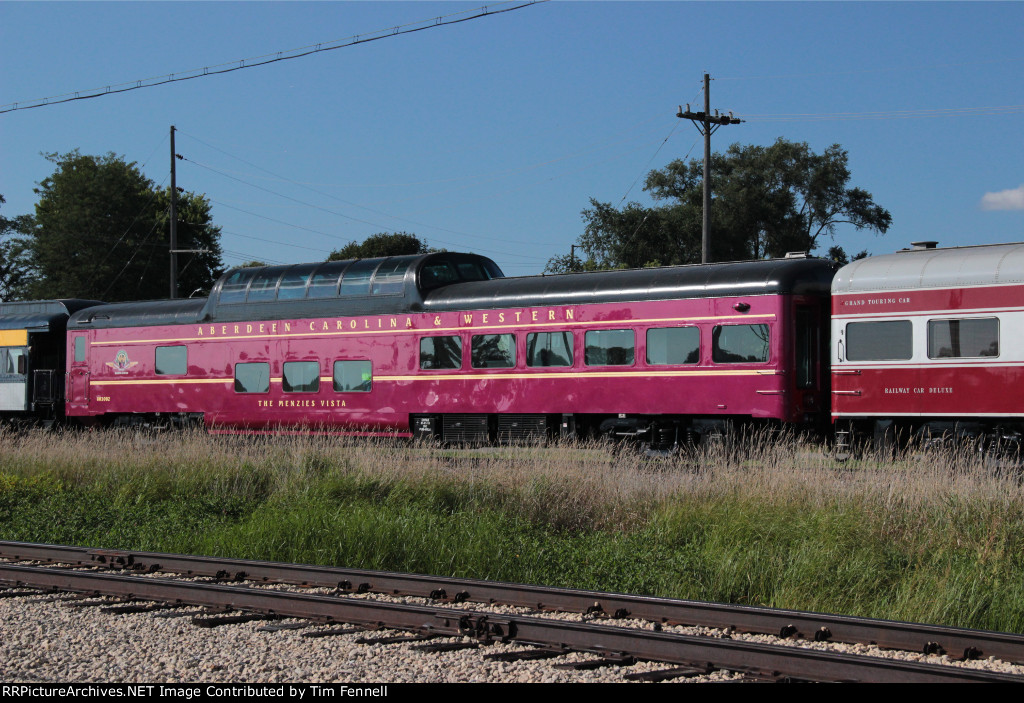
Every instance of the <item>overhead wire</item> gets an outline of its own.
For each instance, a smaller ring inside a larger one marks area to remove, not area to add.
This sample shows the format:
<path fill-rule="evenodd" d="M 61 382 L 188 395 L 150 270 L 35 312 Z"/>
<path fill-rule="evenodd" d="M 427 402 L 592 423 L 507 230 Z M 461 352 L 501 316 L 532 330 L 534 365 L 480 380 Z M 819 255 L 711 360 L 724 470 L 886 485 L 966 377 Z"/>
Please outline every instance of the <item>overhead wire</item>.
<path fill-rule="evenodd" d="M 908 119 L 930 117 L 966 115 L 970 116 L 1008 114 L 1024 112 L 1024 105 L 1006 105 L 998 106 L 904 110 L 821 113 L 783 113 L 769 114 L 735 113 L 750 122 L 791 121 L 846 120 L 895 119 Z"/>
<path fill-rule="evenodd" d="M 93 266 L 93 270 L 90 276 L 90 288 L 94 280 L 100 269 L 113 252 L 131 231 L 142 216 L 149 208 L 153 203 L 169 177 L 169 173 L 152 192 L 148 201 L 136 215 L 125 231 L 121 234 L 108 251 L 106 255 L 98 263 Z M 114 281 L 123 273 L 124 269 L 116 275 Z M 107 291 L 111 290 L 109 285 Z M 112 280 L 110 285 L 114 285 Z"/>
<path fill-rule="evenodd" d="M 635 230 L 626 241 L 626 246 L 631 244 L 643 226 L 650 217 L 652 210 L 649 209 Z M 690 155 L 700 140 L 699 135 L 694 141 L 690 148 L 682 160 L 685 161 Z"/>
<path fill-rule="evenodd" d="M 381 229 L 386 230 L 393 229 L 385 225 L 355 217 L 312 203 L 295 198 L 247 181 L 191 159 L 183 158 L 183 160 L 222 176 L 259 190 L 316 210 Z M 261 215 L 222 203 L 218 203 L 226 207 L 248 213 L 261 218 L 314 233 L 338 239 L 338 236 L 304 227 Z M 471 237 L 478 236 L 416 222 L 411 220 L 404 220 L 413 224 Z M 532 258 L 527 255 L 480 248 L 481 251 L 523 258 Z M 450 245 L 453 243 L 433 238 L 437 243 Z M 405 219 L 384 214 L 399 220 Z"/>
<path fill-rule="evenodd" d="M 398 221 L 425 228 L 476 239 L 493 239 L 485 235 L 474 234 L 443 227 L 396 215 L 363 205 L 349 201 L 273 172 L 249 161 L 205 142 L 191 135 L 181 132 L 185 135 L 214 150 L 248 165 L 277 179 L 356 208 Z M 627 139 L 617 141 L 612 138 L 594 143 L 582 150 L 527 166 L 496 172 L 497 176 L 489 180 L 480 180 L 491 174 L 485 174 L 448 180 L 461 180 L 468 178 L 474 180 L 471 184 L 454 190 L 463 190 L 488 182 L 497 180 L 501 177 L 521 173 L 559 162 L 575 158 L 611 146 L 628 142 L 637 137 L 634 135 Z M 551 176 L 542 180 L 512 189 L 464 201 L 442 208 L 432 208 L 421 212 L 433 212 L 457 205 L 463 205 L 528 188 L 534 185 L 552 180 Z M 403 202 L 450 193 L 453 189 L 448 189 L 410 197 L 395 202 Z M 631 133 L 637 128 L 645 125 L 657 118 L 656 116 L 642 121 L 626 131 Z M 261 187 L 243 180 L 226 172 L 217 170 L 219 174 L 238 180 L 257 188 Z M 560 173 L 556 177 L 593 167 L 592 163 L 582 168 Z M 505 252 L 481 249 L 490 252 L 513 256 L 523 256 Z M 386 229 L 392 229 L 386 226 L 374 223 L 369 224 Z M 438 239 L 434 237 L 435 241 L 444 244 L 453 244 Z"/>
<path fill-rule="evenodd" d="M 665 138 L 652 156 L 648 161 L 643 170 L 633 182 L 619 201 L 620 206 L 626 198 L 639 180 L 650 167 L 657 155 L 672 136 L 680 123 L 677 121 L 670 132 Z M 700 96 L 704 89 L 702 81 L 701 86 L 692 100 L 691 98 L 691 103 L 696 102 L 697 98 Z M 692 145 L 690 151 L 692 152 Z M 690 155 L 688 151 L 687 156 Z"/>
<path fill-rule="evenodd" d="M 615 135 L 608 139 L 590 144 L 584 149 L 543 161 L 514 168 L 442 179 L 402 183 L 378 184 L 315 184 L 348 188 L 363 187 L 384 188 L 417 186 L 464 181 L 472 181 L 471 186 L 495 180 L 506 176 L 515 175 L 563 161 L 583 156 L 608 147 L 628 142 L 641 137 L 647 133 L 634 134 L 635 129 L 644 126 L 659 117 L 653 116 L 618 134 L 631 133 L 629 138 L 613 141 Z M 286 182 L 336 200 L 345 204 L 389 217 L 394 216 L 367 206 L 345 200 L 331 194 L 318 190 L 311 184 L 295 180 L 270 171 L 251 162 L 185 133 L 179 128 L 178 132 L 193 139 L 201 144 L 250 166 L 271 176 L 277 180 Z M 444 194 L 453 191 L 449 190 L 436 191 L 392 202 L 401 202 Z M 254 174 L 241 174 L 249 176 Z"/>
<path fill-rule="evenodd" d="M 139 242 L 136 246 L 135 250 L 118 273 L 113 277 L 104 291 L 100 298 L 105 298 L 118 280 L 125 272 L 140 252 L 144 243 L 150 238 L 160 224 L 160 219 L 155 219 L 153 225 L 150 230 Z"/>
<path fill-rule="evenodd" d="M 388 38 L 455 24 L 514 11 L 549 0 L 527 0 L 512 7 L 493 9 L 488 6 L 405 24 L 337 40 L 309 45 L 297 48 L 195 69 L 147 78 L 49 97 L 0 105 L 0 114 L 95 98 L 178 82 L 238 71 L 376 41 Z"/>
<path fill-rule="evenodd" d="M 889 66 L 866 69 L 859 69 L 843 71 L 826 71 L 785 74 L 738 76 L 716 76 L 715 80 L 723 81 L 789 79 L 796 78 L 825 77 L 844 75 L 858 75 L 878 73 L 925 71 L 1002 63 L 1024 62 L 1024 57 L 1018 57 L 943 64 L 937 64 L 929 66 Z"/>

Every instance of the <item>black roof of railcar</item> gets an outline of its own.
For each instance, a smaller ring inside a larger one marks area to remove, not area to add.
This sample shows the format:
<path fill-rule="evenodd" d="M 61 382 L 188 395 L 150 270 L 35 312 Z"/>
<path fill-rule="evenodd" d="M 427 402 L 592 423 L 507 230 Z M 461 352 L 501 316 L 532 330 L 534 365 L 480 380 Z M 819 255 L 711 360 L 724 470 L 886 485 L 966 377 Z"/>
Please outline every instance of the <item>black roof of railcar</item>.
<path fill-rule="evenodd" d="M 457 284 L 427 294 L 424 306 L 427 311 L 502 308 L 654 300 L 787 294 L 827 295 L 836 268 L 832 263 L 821 258 L 794 258 L 578 273 L 501 279 L 487 282 Z"/>
<path fill-rule="evenodd" d="M 24 329 L 38 331 L 64 331 L 68 318 L 75 312 L 83 309 L 105 305 L 99 301 L 76 299 L 60 299 L 56 300 L 13 302 L 0 303 L 0 330 Z"/>
<path fill-rule="evenodd" d="M 94 328 L 109 328 L 185 324 L 197 323 L 199 314 L 207 302 L 205 298 L 113 303 L 100 307 L 82 310 L 73 314 L 68 322 L 69 330 L 88 326 Z"/>
<path fill-rule="evenodd" d="M 112 304 L 74 314 L 68 324 L 70 328 L 85 326 L 105 328 L 259 320 L 292 319 L 530 306 L 783 294 L 827 295 L 836 268 L 830 261 L 813 258 L 796 258 L 510 278 L 460 282 L 424 281 L 424 270 L 433 265 L 488 262 L 499 275 L 501 271 L 488 259 L 474 255 L 444 252 L 419 256 L 335 262 L 335 294 L 321 298 L 269 299 L 261 301 L 247 300 L 253 280 L 275 281 L 275 291 L 279 291 L 287 276 L 299 267 L 308 289 L 323 264 L 235 269 L 224 274 L 212 289 L 210 299 L 171 300 Z M 367 282 L 367 295 L 349 297 L 338 293 L 344 280 L 343 272 L 359 261 L 369 262 L 362 268 L 378 271 L 386 267 L 402 277 L 373 294 L 374 277 L 360 279 Z M 232 302 L 220 300 L 226 283 L 237 272 L 235 282 L 241 281 L 242 300 Z"/>

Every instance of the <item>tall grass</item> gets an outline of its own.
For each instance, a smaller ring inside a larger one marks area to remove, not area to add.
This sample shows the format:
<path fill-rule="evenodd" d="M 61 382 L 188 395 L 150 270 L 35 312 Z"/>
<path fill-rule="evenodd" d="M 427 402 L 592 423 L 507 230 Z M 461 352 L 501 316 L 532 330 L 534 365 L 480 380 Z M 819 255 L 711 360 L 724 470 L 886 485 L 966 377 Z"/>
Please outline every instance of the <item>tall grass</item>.
<path fill-rule="evenodd" d="M 867 615 L 1019 631 L 1024 629 L 1024 486 L 1016 469 L 995 466 L 971 452 L 913 454 L 895 461 L 867 458 L 840 464 L 817 447 L 790 436 L 734 437 L 677 457 L 648 459 L 628 450 L 576 444 L 453 450 L 386 440 L 351 440 L 319 436 L 227 437 L 193 433 L 154 436 L 130 432 L 0 433 L 0 538 L 269 559 L 490 578 Z"/>

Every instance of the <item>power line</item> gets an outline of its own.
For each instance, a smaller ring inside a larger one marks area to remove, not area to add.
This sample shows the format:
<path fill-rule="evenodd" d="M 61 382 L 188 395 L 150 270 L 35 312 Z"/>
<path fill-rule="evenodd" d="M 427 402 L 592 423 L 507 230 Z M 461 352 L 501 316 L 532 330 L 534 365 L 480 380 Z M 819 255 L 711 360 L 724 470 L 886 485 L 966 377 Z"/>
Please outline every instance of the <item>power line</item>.
<path fill-rule="evenodd" d="M 657 156 L 657 155 L 672 136 L 678 127 L 679 123 L 677 121 L 673 126 L 669 133 L 659 145 L 647 163 L 642 171 L 633 182 L 622 197 L 619 202 L 620 205 L 628 196 L 639 180 L 650 167 L 650 165 Z"/>
<path fill-rule="evenodd" d="M 231 250 L 223 250 L 222 253 L 227 258 L 236 259 L 244 261 L 251 261 L 256 260 L 263 261 L 269 264 L 278 265 L 285 265 L 289 262 L 274 259 L 263 256 L 255 255 L 251 253 L 242 252 Z"/>
<path fill-rule="evenodd" d="M 527 0 L 521 4 L 501 9 L 492 9 L 488 6 L 393 27 L 364 34 L 355 35 L 346 39 L 324 42 L 293 49 L 206 67 L 152 77 L 44 98 L 0 105 L 0 114 L 64 103 L 95 98 L 178 82 L 238 71 L 389 38 L 513 11 L 549 0 Z"/>
<path fill-rule="evenodd" d="M 313 186 L 327 187 L 380 189 L 431 185 L 465 181 L 471 181 L 475 184 L 484 179 L 495 179 L 537 169 L 556 162 L 567 160 L 594 152 L 605 146 L 614 146 L 648 134 L 636 131 L 650 123 L 662 118 L 662 115 L 653 115 L 625 129 L 618 131 L 603 139 L 585 146 L 582 150 L 545 160 L 541 162 L 480 173 L 418 181 L 383 183 L 321 183 L 302 182 L 270 171 L 254 163 L 179 129 L 178 133 L 188 137 L 211 149 L 259 170 L 281 181 L 285 181 L 329 197 L 335 197 L 317 190 Z M 443 152 L 435 152 L 436 158 L 466 151 L 463 149 L 450 149 Z M 620 140 L 619 135 L 636 135 Z M 430 196 L 449 191 L 440 191 L 428 195 Z M 240 148 L 251 149 L 250 144 Z M 561 138 L 560 142 L 567 142 L 567 138 Z"/>
<path fill-rule="evenodd" d="M 266 216 L 216 200 L 210 199 L 211 203 L 240 212 L 278 224 L 335 239 L 342 240 L 340 235 L 330 233 L 291 223 Z M 279 242 L 274 243 L 281 244 Z"/>
<path fill-rule="evenodd" d="M 238 182 L 269 194 L 277 196 L 303 206 L 313 208 L 346 219 L 375 227 L 388 228 L 383 225 L 355 217 L 289 196 L 252 183 L 231 175 L 207 165 L 188 158 L 181 158 L 185 161 L 234 181 Z"/>
<path fill-rule="evenodd" d="M 295 249 L 302 249 L 314 252 L 321 256 L 327 256 L 323 248 L 318 248 L 305 246 L 293 243 L 284 243 L 273 240 L 228 230 L 221 229 L 221 235 L 225 234 L 237 237 L 240 237 L 279 246 L 286 246 Z"/>
<path fill-rule="evenodd" d="M 153 225 L 149 231 L 137 244 L 134 252 L 121 269 L 111 280 L 108 286 L 100 297 L 105 298 L 123 273 L 124 274 L 135 258 L 142 250 L 143 244 L 147 243 L 149 239 L 157 229 L 160 224 L 159 219 L 155 219 Z"/>
<path fill-rule="evenodd" d="M 148 201 L 137 214 L 124 232 L 117 239 L 100 262 L 94 265 L 90 278 L 90 288 L 101 268 L 113 252 L 133 229 L 135 225 L 148 210 L 155 200 L 167 179 L 166 177 L 151 193 Z M 104 293 L 109 292 L 110 288 L 125 269 L 123 269 L 117 275 Z M 135 255 L 134 253 L 125 268 L 130 264 Z M 149 233 L 140 242 L 148 239 Z"/>
<path fill-rule="evenodd" d="M 741 80 L 765 80 L 822 77 L 900 72 L 925 71 L 953 68 L 957 68 L 1004 63 L 1024 62 L 1024 58 L 1002 58 L 989 60 L 919 66 L 902 67 L 898 66 L 888 66 L 870 69 L 859 69 L 844 71 L 812 72 L 791 74 L 759 75 L 716 77 L 716 80 L 726 81 Z"/>
<path fill-rule="evenodd" d="M 653 134 L 655 130 L 649 130 L 639 134 L 615 141 L 608 140 L 590 145 L 584 149 L 573 153 L 557 157 L 535 164 L 473 177 L 465 177 L 473 179 L 471 183 L 461 186 L 408 197 L 397 200 L 389 201 L 395 204 L 435 197 L 458 191 L 464 191 L 485 184 L 500 180 L 506 176 L 516 175 L 587 155 L 642 138 L 649 133 Z M 508 190 L 467 200 L 461 201 L 457 204 L 465 204 L 474 202 L 515 191 L 552 180 L 559 176 L 578 172 L 581 169 L 573 169 L 569 171 L 563 171 L 553 177 L 548 177 Z M 432 208 L 413 212 L 433 212 L 441 208 Z M 647 146 L 653 142 L 647 142 L 640 144 L 638 148 Z M 652 120 L 647 120 L 640 124 L 645 124 Z"/>
<path fill-rule="evenodd" d="M 386 202 L 395 204 L 428 198 L 476 187 L 486 183 L 497 181 L 507 176 L 515 175 L 579 157 L 613 146 L 631 141 L 639 137 L 631 135 L 634 129 L 646 125 L 658 117 L 654 116 L 639 123 L 625 132 L 615 134 L 607 139 L 593 143 L 579 151 L 557 157 L 535 164 L 483 174 L 416 183 L 400 184 L 389 184 L 395 187 L 457 181 L 472 181 L 468 185 L 460 186 Z M 345 200 L 334 195 L 314 188 L 309 184 L 300 182 L 273 172 L 179 130 L 183 134 L 214 150 L 271 176 L 276 180 L 286 182 L 347 205 L 395 220 L 417 226 L 447 232 L 461 236 L 469 236 L 487 239 L 487 237 L 448 229 L 410 219 Z M 539 181 L 507 191 L 462 201 L 458 205 L 467 204 L 535 185 L 552 179 L 546 178 Z M 618 135 L 628 132 L 631 136 L 624 139 L 617 139 Z M 442 208 L 432 208 L 418 212 L 434 212 Z M 217 172 L 230 178 L 238 178 L 222 171 Z M 558 174 L 575 173 L 579 169 Z M 661 141 L 662 145 L 667 141 L 667 137 Z"/>
<path fill-rule="evenodd" d="M 744 119 L 753 122 L 782 121 L 860 120 L 879 119 L 904 119 L 947 116 L 969 116 L 1007 114 L 1024 112 L 1024 105 L 1007 105 L 1001 106 L 904 110 L 857 112 L 815 113 L 743 114 Z"/>
<path fill-rule="evenodd" d="M 633 241 L 654 210 L 652 209 L 648 209 L 644 217 L 630 236 L 626 241 L 626 247 L 632 244 Z M 690 148 L 682 160 L 684 163 L 689 157 L 695 147 L 700 140 L 700 137 L 695 139 Z M 624 195 L 623 200 L 626 199 Z"/>
<path fill-rule="evenodd" d="M 385 225 L 358 218 L 283 194 L 230 175 L 205 164 L 184 157 L 183 160 L 222 176 L 300 205 L 322 211 L 326 213 L 381 229 L 386 231 L 392 228 Z M 380 212 L 377 213 L 381 215 L 420 226 L 470 237 L 479 236 L 414 221 Z M 331 237 L 337 236 L 271 218 L 225 204 L 218 203 L 232 209 L 239 210 L 258 217 L 296 228 Z M 523 258 L 532 258 L 520 254 L 476 247 L 479 251 Z M 455 246 L 453 243 L 433 238 L 437 243 Z M 328 197 L 335 197 L 328 194 L 322 194 Z M 370 210 L 354 204 L 354 206 Z"/>
<path fill-rule="evenodd" d="M 664 142 L 664 138 L 645 142 L 634 148 L 613 155 L 607 158 L 567 170 L 560 171 L 550 176 L 534 181 L 478 197 L 464 200 L 433 208 L 416 211 L 412 214 L 421 213 L 431 213 L 502 196 L 523 191 L 568 175 L 592 171 L 594 167 L 614 161 L 635 153 L 644 148 Z"/>

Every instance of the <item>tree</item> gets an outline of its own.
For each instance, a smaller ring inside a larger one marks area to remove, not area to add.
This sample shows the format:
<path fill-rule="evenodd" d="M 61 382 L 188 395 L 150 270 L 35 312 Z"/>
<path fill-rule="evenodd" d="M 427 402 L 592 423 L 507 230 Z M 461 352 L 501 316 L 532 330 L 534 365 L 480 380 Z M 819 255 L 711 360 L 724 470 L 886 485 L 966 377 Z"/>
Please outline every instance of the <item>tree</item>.
<path fill-rule="evenodd" d="M 841 246 L 836 245 L 830 247 L 828 251 L 828 258 L 835 262 L 841 266 L 860 259 L 866 258 L 869 254 L 867 250 L 863 250 L 852 256 L 848 255 Z"/>
<path fill-rule="evenodd" d="M 178 254 L 178 289 L 180 297 L 189 297 L 197 290 L 207 294 L 224 269 L 220 244 L 220 228 L 212 225 L 211 205 L 205 195 L 187 191 L 178 194 L 176 207 L 178 223 L 176 237 L 178 251 L 192 252 Z M 160 278 L 164 287 L 154 290 L 155 297 L 167 297 L 170 288 L 169 251 L 170 233 L 169 229 L 170 187 L 158 192 L 157 199 L 158 216 L 163 218 L 160 242 L 156 247 L 155 266 L 162 267 Z"/>
<path fill-rule="evenodd" d="M 135 165 L 112 153 L 102 157 L 82 155 L 76 150 L 66 154 L 49 154 L 45 157 L 56 165 L 54 173 L 39 183 L 35 217 L 27 231 L 26 244 L 35 276 L 28 289 L 33 297 L 74 297 L 118 301 L 168 297 L 169 283 L 169 189 L 158 189 Z M 179 254 L 179 289 L 184 296 L 196 289 L 209 289 L 222 269 L 219 228 L 211 225 L 210 204 L 204 196 L 186 192 L 178 197 L 178 248 L 184 250 L 207 250 L 203 253 Z"/>
<path fill-rule="evenodd" d="M 403 231 L 393 233 L 378 233 L 370 236 L 361 243 L 351 242 L 342 248 L 331 252 L 327 259 L 328 261 L 364 258 L 371 258 L 428 253 L 436 250 L 429 247 L 415 235 Z"/>
<path fill-rule="evenodd" d="M 28 227 L 31 219 L 27 216 L 20 216 L 10 219 L 0 215 L 0 303 L 19 299 L 28 280 L 30 275 L 24 242 L 16 236 Z M 6 202 L 4 197 L 0 194 L 0 205 Z"/>
<path fill-rule="evenodd" d="M 725 154 L 712 154 L 712 261 L 755 259 L 784 255 L 788 251 L 814 251 L 825 235 L 833 239 L 840 224 L 885 233 L 891 224 L 891 214 L 873 202 L 871 194 L 861 188 L 849 188 L 848 153 L 837 144 L 816 155 L 807 144 L 778 139 L 771 147 L 731 145 Z M 622 209 L 591 199 L 591 208 L 582 211 L 585 229 L 579 240 L 588 260 L 603 268 L 620 266 L 635 267 L 700 262 L 701 256 L 703 165 L 699 158 L 688 163 L 678 160 L 648 175 L 644 189 L 662 204 L 648 209 L 633 201 Z M 549 260 L 548 271 L 566 270 L 562 258 Z"/>

